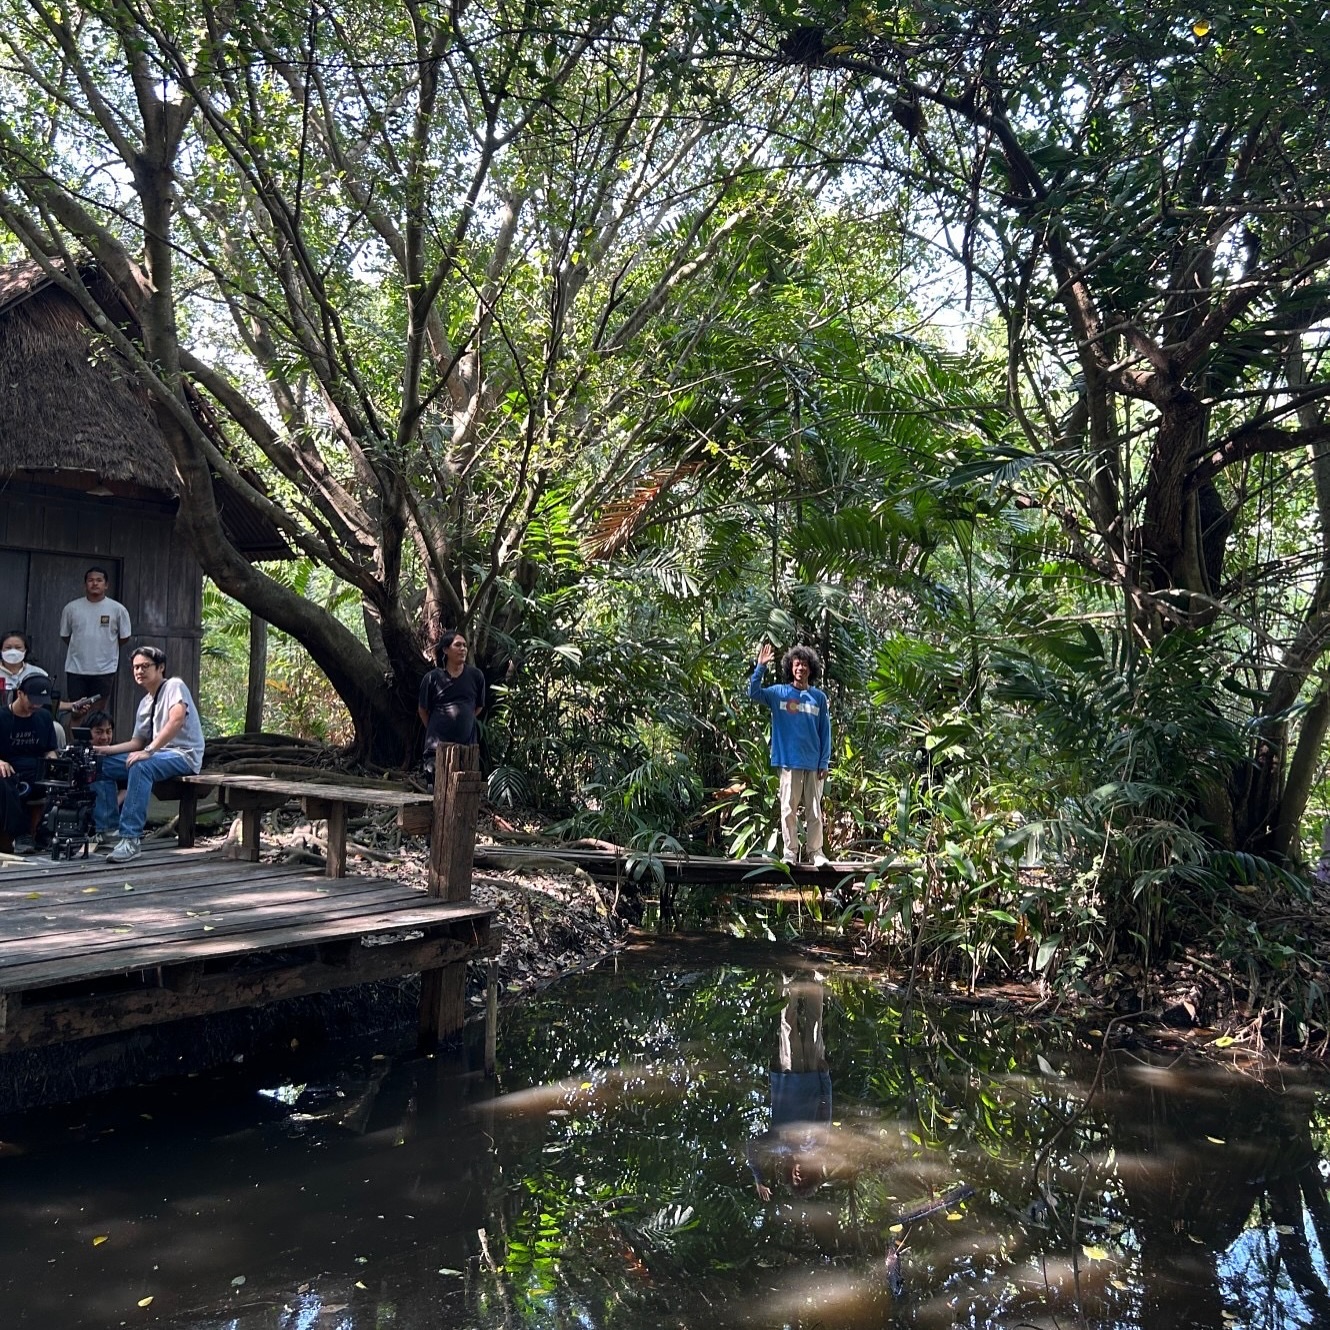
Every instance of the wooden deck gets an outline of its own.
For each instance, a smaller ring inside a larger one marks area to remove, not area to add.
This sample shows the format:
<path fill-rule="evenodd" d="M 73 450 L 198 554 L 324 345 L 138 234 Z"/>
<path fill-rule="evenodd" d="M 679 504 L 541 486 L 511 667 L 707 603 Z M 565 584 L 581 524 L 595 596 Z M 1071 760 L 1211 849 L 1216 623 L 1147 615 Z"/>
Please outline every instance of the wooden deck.
<path fill-rule="evenodd" d="M 467 902 L 448 902 L 387 879 L 354 876 L 330 879 L 319 871 L 222 859 L 216 851 L 167 847 L 150 849 L 126 865 L 110 865 L 101 857 L 55 863 L 39 856 L 0 866 L 0 1053 L 417 973 L 460 973 L 464 960 L 491 952 L 491 912 Z"/>

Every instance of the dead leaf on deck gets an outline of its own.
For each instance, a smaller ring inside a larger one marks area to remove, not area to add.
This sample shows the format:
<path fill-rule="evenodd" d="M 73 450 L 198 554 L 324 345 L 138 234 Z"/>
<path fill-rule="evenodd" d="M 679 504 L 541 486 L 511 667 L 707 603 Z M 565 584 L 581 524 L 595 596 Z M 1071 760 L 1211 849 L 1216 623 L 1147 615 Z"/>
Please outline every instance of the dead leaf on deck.
<path fill-rule="evenodd" d="M 37 891 L 33 891 L 25 894 L 25 899 L 32 900 L 36 900 L 41 898 L 42 893 Z"/>
<path fill-rule="evenodd" d="M 90 886 L 83 888 L 81 894 L 93 894 L 98 892 L 99 888 L 95 886 Z"/>
<path fill-rule="evenodd" d="M 140 1299 L 137 1304 L 139 1308 L 146 1308 L 150 1306 L 154 1300 L 153 1296 L 147 1296 L 147 1297 Z"/>
<path fill-rule="evenodd" d="M 92 1241 L 92 1245 L 99 1246 L 105 1243 L 109 1240 L 109 1234 L 95 1235 Z"/>

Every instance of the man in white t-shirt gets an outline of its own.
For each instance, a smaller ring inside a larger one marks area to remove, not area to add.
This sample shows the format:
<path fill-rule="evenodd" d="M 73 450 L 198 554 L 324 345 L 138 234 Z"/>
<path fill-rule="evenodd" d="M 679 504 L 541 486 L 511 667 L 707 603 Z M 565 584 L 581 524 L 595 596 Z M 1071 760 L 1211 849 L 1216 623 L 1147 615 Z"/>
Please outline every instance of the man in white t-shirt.
<path fill-rule="evenodd" d="M 166 654 L 157 647 L 139 646 L 131 656 L 135 681 L 146 690 L 136 712 L 133 736 L 128 742 L 93 747 L 101 759 L 99 777 L 93 786 L 96 795 L 95 818 L 99 842 L 117 841 L 107 859 L 120 864 L 139 855 L 153 783 L 160 780 L 199 772 L 203 761 L 204 737 L 197 707 L 186 684 L 179 677 L 166 677 Z M 117 810 L 117 779 L 127 784 L 123 805 Z"/>
<path fill-rule="evenodd" d="M 85 597 L 68 603 L 61 612 L 60 635 L 68 648 L 66 658 L 67 698 L 61 709 L 71 711 L 78 717 L 96 708 L 110 710 L 121 647 L 131 634 L 130 617 L 125 607 L 107 595 L 109 577 L 105 569 L 92 566 L 85 574 Z"/>

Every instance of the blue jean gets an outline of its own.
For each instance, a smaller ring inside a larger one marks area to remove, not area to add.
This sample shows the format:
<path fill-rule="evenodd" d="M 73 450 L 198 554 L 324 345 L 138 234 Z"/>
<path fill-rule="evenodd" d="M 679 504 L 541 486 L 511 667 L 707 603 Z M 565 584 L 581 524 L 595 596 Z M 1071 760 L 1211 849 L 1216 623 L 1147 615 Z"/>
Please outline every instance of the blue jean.
<path fill-rule="evenodd" d="M 128 754 L 112 754 L 101 759 L 101 777 L 93 786 L 96 795 L 95 820 L 99 833 L 114 830 L 117 825 L 121 838 L 141 839 L 145 825 L 149 801 L 154 782 L 186 774 L 194 774 L 193 764 L 185 754 L 168 748 L 136 761 L 132 766 L 127 764 Z M 117 779 L 127 780 L 127 792 L 123 805 L 117 809 Z"/>

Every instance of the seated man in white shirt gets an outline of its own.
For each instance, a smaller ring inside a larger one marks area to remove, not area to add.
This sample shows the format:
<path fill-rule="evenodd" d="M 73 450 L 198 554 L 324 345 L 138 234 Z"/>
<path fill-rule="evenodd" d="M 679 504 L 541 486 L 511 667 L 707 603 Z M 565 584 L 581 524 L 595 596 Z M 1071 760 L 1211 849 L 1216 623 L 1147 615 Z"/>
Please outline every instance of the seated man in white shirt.
<path fill-rule="evenodd" d="M 204 738 L 197 707 L 183 679 L 166 676 L 166 654 L 154 646 L 140 646 L 131 653 L 134 679 L 146 692 L 137 709 L 133 736 L 128 742 L 93 747 L 102 760 L 99 780 L 95 783 L 96 799 L 95 818 L 100 844 L 116 841 L 108 859 L 112 862 L 124 862 L 139 855 L 153 782 L 200 771 L 203 762 Z M 117 779 L 127 781 L 126 796 L 117 814 Z"/>

